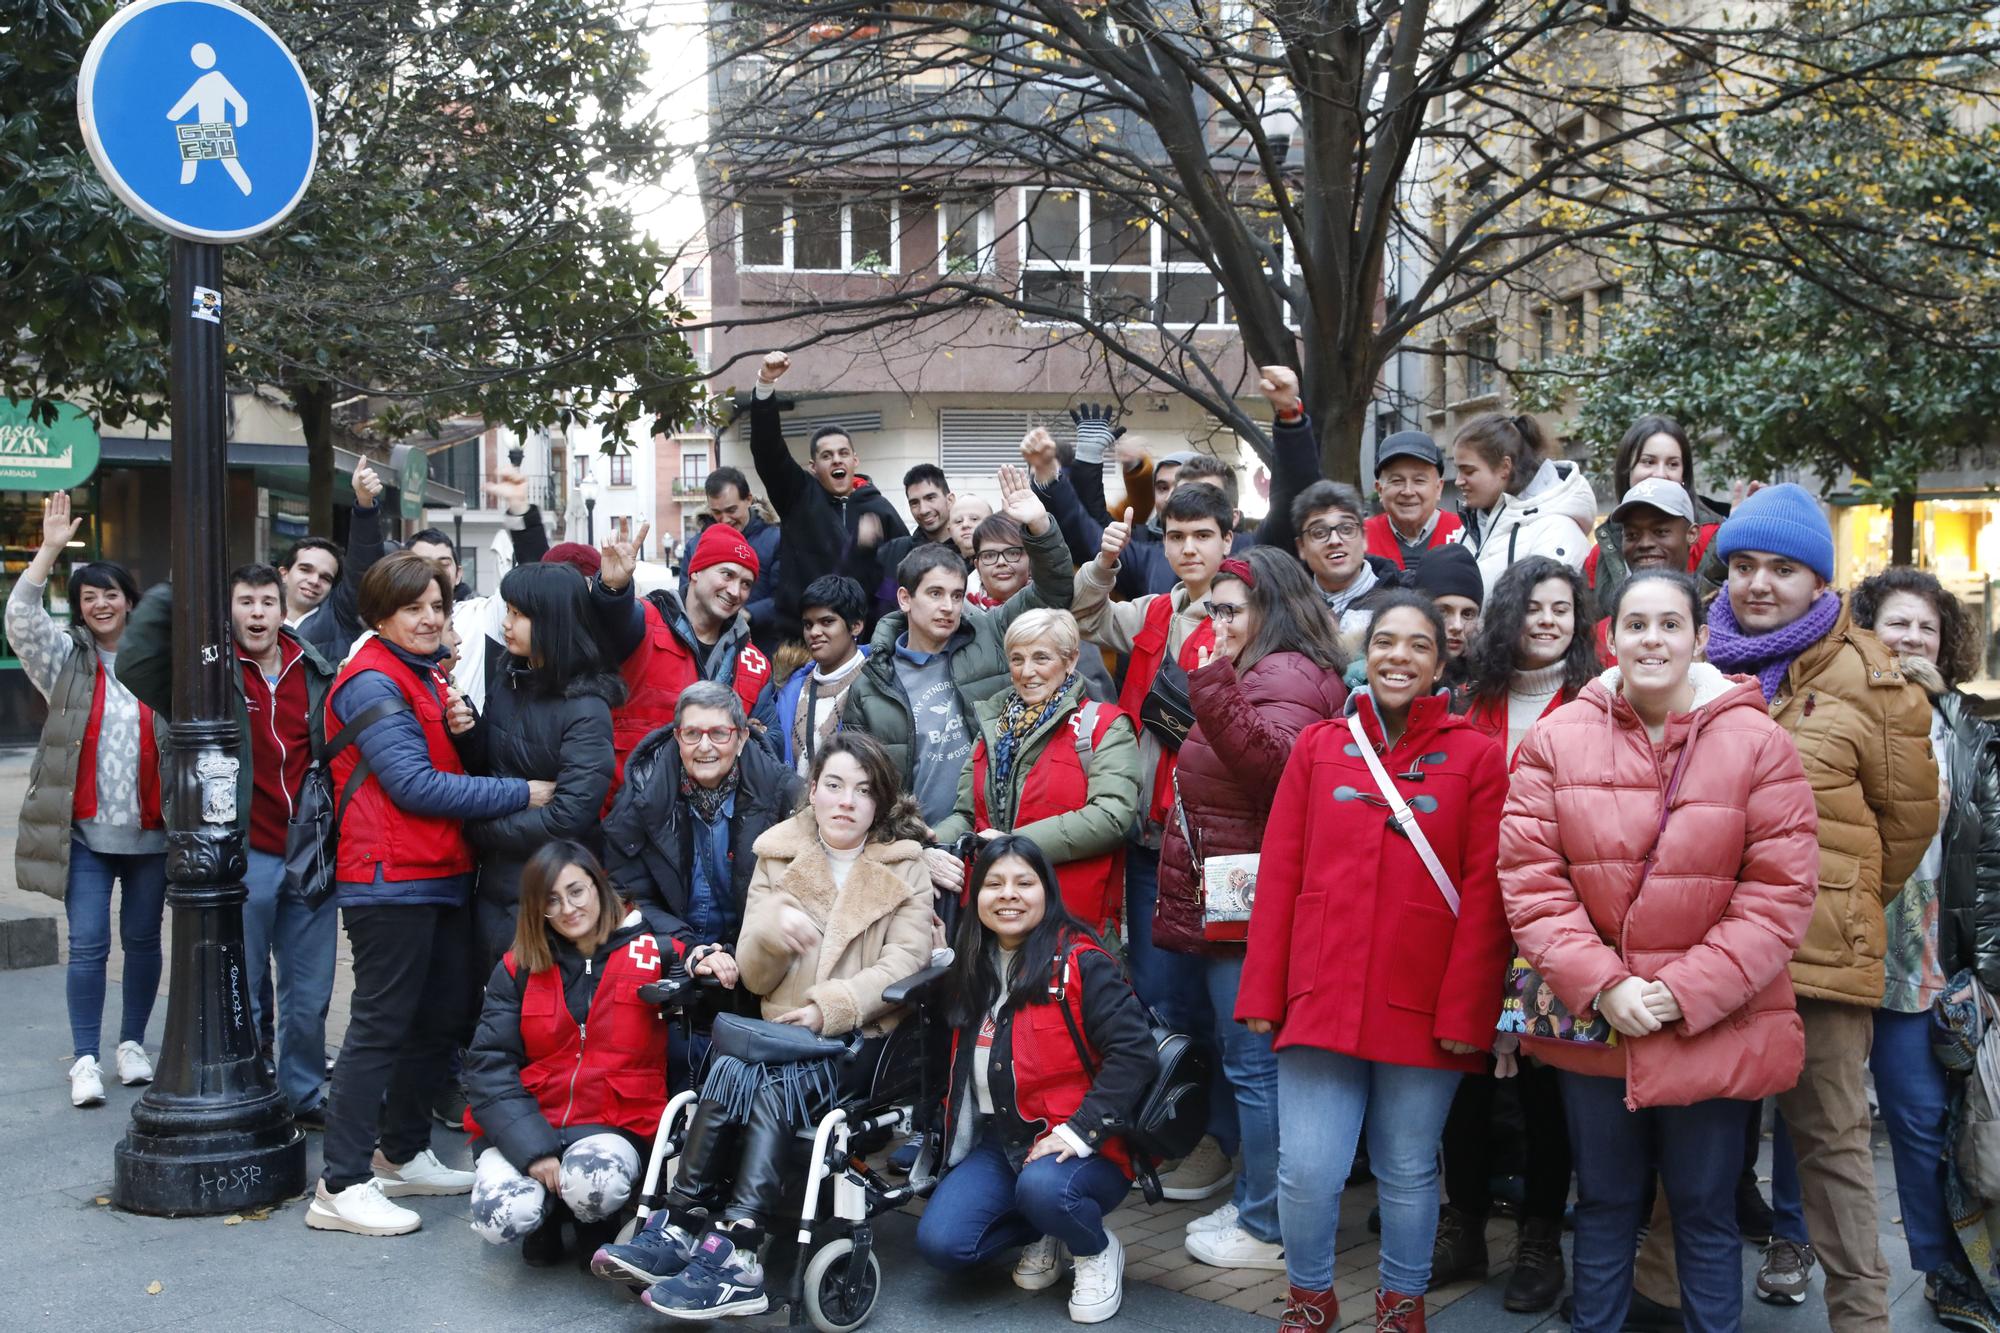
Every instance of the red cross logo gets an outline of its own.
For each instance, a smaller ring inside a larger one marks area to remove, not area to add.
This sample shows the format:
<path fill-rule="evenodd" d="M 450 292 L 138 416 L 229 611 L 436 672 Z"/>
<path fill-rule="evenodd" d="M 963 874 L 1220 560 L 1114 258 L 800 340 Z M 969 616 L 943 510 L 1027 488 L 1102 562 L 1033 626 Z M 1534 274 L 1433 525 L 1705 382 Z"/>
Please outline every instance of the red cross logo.
<path fill-rule="evenodd" d="M 763 675 L 769 673 L 769 660 L 753 646 L 747 644 L 740 650 L 739 661 L 743 669 L 754 675 Z"/>
<path fill-rule="evenodd" d="M 627 946 L 627 952 L 638 969 L 643 972 L 658 972 L 661 966 L 661 954 L 655 938 L 650 935 L 641 935 L 632 940 Z"/>

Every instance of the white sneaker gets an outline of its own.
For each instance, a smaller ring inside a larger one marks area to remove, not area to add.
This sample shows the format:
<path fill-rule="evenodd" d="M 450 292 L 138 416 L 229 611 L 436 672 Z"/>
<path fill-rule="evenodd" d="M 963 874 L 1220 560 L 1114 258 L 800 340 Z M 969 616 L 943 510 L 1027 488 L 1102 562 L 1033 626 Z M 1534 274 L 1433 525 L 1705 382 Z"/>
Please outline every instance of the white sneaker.
<path fill-rule="evenodd" d="M 332 1194 L 321 1180 L 304 1218 L 308 1228 L 370 1236 L 394 1236 L 416 1231 L 422 1224 L 418 1213 L 393 1203 L 384 1195 L 379 1181 L 372 1179 Z"/>
<path fill-rule="evenodd" d="M 72 1105 L 79 1108 L 101 1105 L 106 1101 L 100 1066 L 95 1056 L 86 1055 L 78 1057 L 69 1069 L 70 1089 Z"/>
<path fill-rule="evenodd" d="M 154 1066 L 141 1044 L 135 1041 L 124 1041 L 118 1047 L 116 1053 L 116 1067 L 120 1082 L 128 1087 L 151 1083 L 154 1076 Z"/>
<path fill-rule="evenodd" d="M 1202 1232 L 1215 1231 L 1236 1226 L 1239 1215 L 1237 1207 L 1232 1201 L 1209 1213 L 1194 1219 L 1186 1224 L 1185 1231 L 1190 1235 Z"/>
<path fill-rule="evenodd" d="M 1286 1268 L 1283 1245 L 1261 1241 L 1239 1226 L 1231 1225 L 1223 1228 L 1188 1234 L 1184 1242 L 1186 1252 L 1198 1262 L 1215 1268 L 1282 1271 Z"/>
<path fill-rule="evenodd" d="M 1233 1185 L 1236 1173 L 1232 1163 L 1212 1136 L 1204 1136 L 1194 1150 L 1179 1162 L 1171 1172 L 1162 1175 L 1161 1181 L 1164 1197 L 1171 1200 L 1190 1201 L 1206 1199 Z"/>
<path fill-rule="evenodd" d="M 1107 1230 L 1108 1246 L 1097 1255 L 1074 1256 L 1075 1276 L 1067 1311 L 1071 1320 L 1078 1323 L 1094 1323 L 1106 1321 L 1116 1315 L 1121 1305 L 1125 1256 L 1123 1247 L 1117 1236 Z"/>
<path fill-rule="evenodd" d="M 468 1194 L 473 1188 L 474 1172 L 450 1168 L 441 1161 L 433 1150 L 426 1149 L 401 1166 L 392 1165 L 378 1149 L 372 1163 L 376 1183 L 385 1197 L 392 1198 L 420 1195 L 438 1196 Z"/>
<path fill-rule="evenodd" d="M 1016 1286 L 1027 1291 L 1039 1291 L 1054 1285 L 1070 1267 L 1069 1256 L 1065 1246 L 1056 1238 L 1044 1236 L 1023 1248 L 1013 1271 L 1013 1280 Z"/>

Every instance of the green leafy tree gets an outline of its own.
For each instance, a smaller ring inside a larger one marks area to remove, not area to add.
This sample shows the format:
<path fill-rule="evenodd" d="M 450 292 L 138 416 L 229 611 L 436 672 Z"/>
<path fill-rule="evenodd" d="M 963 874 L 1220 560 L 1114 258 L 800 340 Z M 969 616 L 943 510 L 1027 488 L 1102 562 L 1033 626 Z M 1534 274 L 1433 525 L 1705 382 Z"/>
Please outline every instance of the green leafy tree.
<path fill-rule="evenodd" d="M 471 415 L 521 428 L 599 423 L 609 442 L 699 413 L 701 373 L 678 329 L 686 314 L 666 289 L 673 256 L 639 228 L 626 198 L 667 171 L 658 122 L 642 78 L 650 9 L 606 0 L 539 0 L 535 5 L 411 4 L 349 0 L 271 0 L 257 8 L 298 56 L 320 100 L 321 149 L 316 179 L 296 213 L 278 231 L 230 250 L 225 262 L 233 383 L 278 396 L 300 415 L 309 445 L 311 521 L 322 532 L 331 524 L 335 403 L 365 394 L 375 415 L 370 428 L 391 439 L 434 430 L 445 416 Z M 99 180 L 83 147 L 75 115 L 76 74 L 89 39 L 117 6 L 104 0 L 0 0 L 0 317 L 0 389 L 12 396 L 85 401 L 105 424 L 164 420 L 167 239 L 130 215 Z"/>

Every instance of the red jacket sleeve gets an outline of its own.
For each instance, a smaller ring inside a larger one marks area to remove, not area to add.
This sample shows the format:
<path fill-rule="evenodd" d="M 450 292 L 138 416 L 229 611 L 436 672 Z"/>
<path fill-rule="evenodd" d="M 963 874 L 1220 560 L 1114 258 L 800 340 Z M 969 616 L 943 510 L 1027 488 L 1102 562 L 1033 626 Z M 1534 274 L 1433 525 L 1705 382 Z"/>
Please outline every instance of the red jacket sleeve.
<path fill-rule="evenodd" d="M 1263 671 L 1254 666 L 1247 677 L 1239 678 L 1230 659 L 1220 658 L 1189 675 L 1190 704 L 1215 753 L 1232 761 L 1234 779 L 1246 795 L 1258 800 L 1270 800 L 1297 738 L 1305 728 L 1329 717 L 1318 709 L 1321 696 L 1299 674 L 1310 667 L 1294 670 L 1288 661 Z M 1344 687 L 1334 686 L 1335 701 L 1344 699 Z"/>
<path fill-rule="evenodd" d="M 1816 803 L 1796 748 L 1789 735 L 1774 725 L 1758 752 L 1746 810 L 1743 858 L 1737 885 L 1724 912 L 1694 948 L 1660 968 L 1655 979 L 1665 983 L 1680 1005 L 1687 1035 L 1699 1034 L 1741 1009 L 1782 972 L 1805 936 L 1816 896 L 1819 857 Z"/>
<path fill-rule="evenodd" d="M 1309 740 L 1293 748 L 1275 796 L 1260 855 L 1256 899 L 1252 911 L 1244 966 L 1240 979 L 1235 1018 L 1239 1021 L 1254 1019 L 1282 1022 L 1286 1013 L 1293 916 L 1302 881 L 1306 836 L 1311 820 L 1310 806 L 1315 747 Z"/>
<path fill-rule="evenodd" d="M 1578 1012 L 1599 993 L 1632 975 L 1617 951 L 1603 941 L 1575 889 L 1556 820 L 1555 787 L 1549 728 L 1533 728 L 1517 752 L 1500 831 L 1498 866 L 1506 914 L 1517 952 L 1547 981 L 1567 1007 Z"/>
<path fill-rule="evenodd" d="M 1480 737 L 1472 763 L 1459 866 L 1453 868 L 1461 896 L 1459 916 L 1436 1008 L 1433 1034 L 1436 1039 L 1468 1043 L 1483 1049 L 1491 1044 L 1499 1014 L 1511 948 L 1496 870 L 1500 824 L 1508 786 L 1507 764 L 1500 745 Z"/>

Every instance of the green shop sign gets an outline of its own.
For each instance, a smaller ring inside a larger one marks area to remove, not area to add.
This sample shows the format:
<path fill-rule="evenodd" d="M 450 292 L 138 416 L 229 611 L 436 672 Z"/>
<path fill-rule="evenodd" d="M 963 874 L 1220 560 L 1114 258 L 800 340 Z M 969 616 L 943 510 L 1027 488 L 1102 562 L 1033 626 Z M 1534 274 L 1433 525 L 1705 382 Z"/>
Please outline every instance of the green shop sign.
<path fill-rule="evenodd" d="M 33 418 L 30 403 L 13 399 L 0 400 L 0 490 L 62 491 L 81 485 L 96 472 L 100 459 L 100 438 L 92 422 L 78 407 L 65 403 L 57 405 L 54 422 L 44 423 Z"/>
<path fill-rule="evenodd" d="M 400 495 L 400 509 L 404 519 L 416 521 L 423 517 L 425 488 L 428 478 L 428 453 L 419 446 L 404 444 L 392 448 L 392 463 L 397 476 Z"/>

